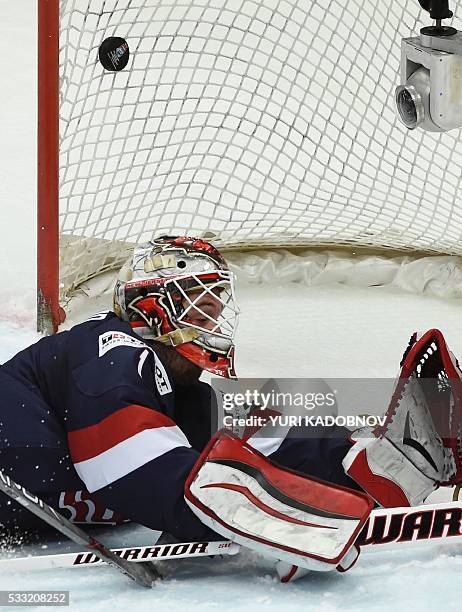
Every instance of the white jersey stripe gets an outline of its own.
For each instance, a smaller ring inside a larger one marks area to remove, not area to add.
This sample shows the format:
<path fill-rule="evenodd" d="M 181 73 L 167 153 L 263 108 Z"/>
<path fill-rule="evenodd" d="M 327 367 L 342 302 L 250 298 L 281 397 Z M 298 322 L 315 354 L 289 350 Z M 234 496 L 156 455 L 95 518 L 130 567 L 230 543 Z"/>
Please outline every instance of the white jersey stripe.
<path fill-rule="evenodd" d="M 141 353 L 141 354 L 139 358 L 138 369 L 138 373 L 140 377 L 141 379 L 142 377 L 142 370 L 145 362 L 149 354 L 149 350 L 147 349 Z"/>
<path fill-rule="evenodd" d="M 94 457 L 74 464 L 76 471 L 85 484 L 90 493 L 100 489 L 123 477 L 152 460 L 178 447 L 190 447 L 188 440 L 181 430 L 176 426 L 146 429 L 136 434 Z"/>
<path fill-rule="evenodd" d="M 247 440 L 247 443 L 264 455 L 268 456 L 277 451 L 285 439 L 285 437 L 266 438 L 257 436 L 253 436 Z"/>

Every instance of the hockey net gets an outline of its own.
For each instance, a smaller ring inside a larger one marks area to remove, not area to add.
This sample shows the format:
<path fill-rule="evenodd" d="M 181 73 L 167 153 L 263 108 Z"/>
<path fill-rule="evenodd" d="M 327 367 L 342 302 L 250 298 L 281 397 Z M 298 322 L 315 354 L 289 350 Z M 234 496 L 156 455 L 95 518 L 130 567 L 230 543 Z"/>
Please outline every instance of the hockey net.
<path fill-rule="evenodd" d="M 213 235 L 216 246 L 237 250 L 309 247 L 364 247 L 371 251 L 462 255 L 462 208 L 457 200 L 461 184 L 462 148 L 459 129 L 442 134 L 406 130 L 397 119 L 392 98 L 400 64 L 400 40 L 430 23 L 428 14 L 420 10 L 417 1 L 331 0 L 325 3 L 296 0 L 60 0 L 59 182 L 60 284 L 62 299 L 90 277 L 121 264 L 133 244 L 161 234 Z M 110 35 L 127 39 L 131 53 L 127 67 L 120 72 L 107 72 L 98 61 L 98 46 Z M 462 29 L 462 6 L 456 2 L 454 25 Z"/>

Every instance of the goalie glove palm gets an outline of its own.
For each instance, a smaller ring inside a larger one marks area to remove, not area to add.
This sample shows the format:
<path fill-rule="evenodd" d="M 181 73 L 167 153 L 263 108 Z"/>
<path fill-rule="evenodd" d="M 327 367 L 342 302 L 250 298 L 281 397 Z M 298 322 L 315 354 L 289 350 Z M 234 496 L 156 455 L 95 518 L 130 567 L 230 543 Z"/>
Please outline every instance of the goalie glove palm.
<path fill-rule="evenodd" d="M 461 480 L 460 426 L 461 420 L 461 377 L 457 362 L 448 349 L 441 333 L 437 330 L 431 330 L 419 338 L 414 335 L 402 361 L 402 368 L 387 412 L 384 426 L 375 430 L 358 430 L 352 437 L 354 445 L 345 458 L 343 464 L 347 473 L 380 504 L 387 507 L 413 505 L 420 503 L 441 484 L 452 484 Z"/>

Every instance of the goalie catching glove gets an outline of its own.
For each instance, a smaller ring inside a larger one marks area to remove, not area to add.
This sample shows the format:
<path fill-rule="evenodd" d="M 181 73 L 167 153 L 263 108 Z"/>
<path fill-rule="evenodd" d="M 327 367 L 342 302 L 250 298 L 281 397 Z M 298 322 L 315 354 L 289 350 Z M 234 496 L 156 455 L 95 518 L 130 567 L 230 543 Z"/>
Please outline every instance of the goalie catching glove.
<path fill-rule="evenodd" d="M 401 362 L 402 368 L 395 387 L 383 427 L 372 430 L 366 428 L 356 431 L 352 438 L 354 444 L 343 461 L 345 471 L 369 494 L 382 506 L 389 507 L 416 505 L 422 503 L 430 493 L 441 485 L 450 485 L 462 482 L 461 440 L 462 386 L 461 371 L 456 360 L 448 348 L 441 332 L 434 329 L 419 337 L 415 333 Z"/>
<path fill-rule="evenodd" d="M 349 569 L 359 555 L 354 543 L 373 507 L 373 501 L 365 494 L 311 478 L 297 472 L 277 466 L 249 445 L 226 430 L 222 430 L 212 438 L 189 475 L 185 488 L 185 498 L 192 510 L 202 522 L 221 535 L 263 554 L 312 570 Z"/>

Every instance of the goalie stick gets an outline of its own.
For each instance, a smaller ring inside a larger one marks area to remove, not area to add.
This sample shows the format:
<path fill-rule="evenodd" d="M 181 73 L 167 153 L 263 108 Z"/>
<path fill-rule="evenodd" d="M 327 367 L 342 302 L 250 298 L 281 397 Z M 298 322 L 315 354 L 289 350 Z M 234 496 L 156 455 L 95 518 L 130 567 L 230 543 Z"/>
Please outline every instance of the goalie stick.
<path fill-rule="evenodd" d="M 154 566 L 150 564 L 136 565 L 129 561 L 118 556 L 93 537 L 78 527 L 60 514 L 38 497 L 32 494 L 23 487 L 9 478 L 0 469 L 0 490 L 51 526 L 98 558 L 114 567 L 142 586 L 150 588 L 159 575 Z"/>
<path fill-rule="evenodd" d="M 380 508 L 373 510 L 356 542 L 364 553 L 374 552 L 386 550 L 399 550 L 410 545 L 414 545 L 441 543 L 447 544 L 462 543 L 462 501 L 425 504 L 409 507 Z"/>
<path fill-rule="evenodd" d="M 163 561 L 175 559 L 206 557 L 217 555 L 236 555 L 239 551 L 241 546 L 229 541 L 223 540 L 221 541 L 193 542 L 166 544 L 152 544 L 111 549 L 112 554 L 131 563 L 137 563 L 149 561 Z M 0 559 L 0 568 L 18 569 L 22 570 L 79 567 L 87 567 L 101 564 L 103 560 L 99 558 L 92 552 L 79 552 L 75 553 L 48 554 Z"/>
<path fill-rule="evenodd" d="M 380 508 L 373 510 L 357 541 L 363 553 L 373 553 L 389 550 L 399 550 L 417 545 L 462 543 L 462 501 L 448 502 L 450 501 L 410 507 Z M 112 549 L 112 553 L 129 563 L 137 563 L 149 560 L 163 561 L 163 560 L 220 555 L 233 555 L 239 553 L 240 545 L 227 541 L 214 541 L 210 542 L 194 542 L 167 544 L 149 544 Z M 0 559 L 0 568 L 42 569 L 63 567 L 90 567 L 102 562 L 93 552 L 85 552 L 37 555 L 26 557 Z"/>

